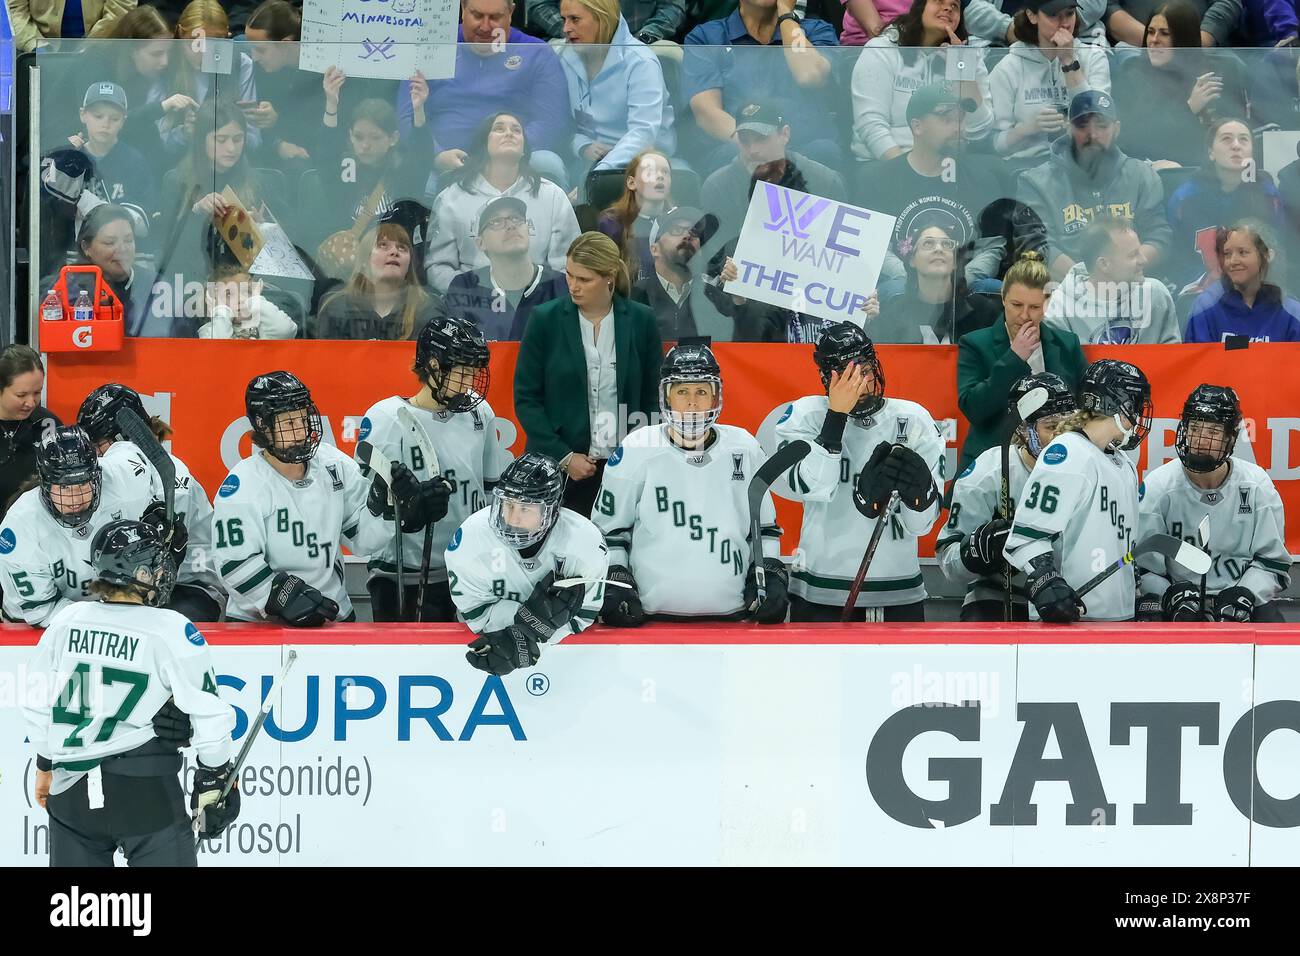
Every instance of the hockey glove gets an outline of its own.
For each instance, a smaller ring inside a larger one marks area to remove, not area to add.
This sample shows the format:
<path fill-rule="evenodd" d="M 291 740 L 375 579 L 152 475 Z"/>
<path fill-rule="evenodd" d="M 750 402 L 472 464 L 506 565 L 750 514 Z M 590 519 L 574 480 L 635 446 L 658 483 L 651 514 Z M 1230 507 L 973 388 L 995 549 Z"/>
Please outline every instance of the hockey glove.
<path fill-rule="evenodd" d="M 1255 595 L 1246 588 L 1238 585 L 1225 589 L 1213 597 L 1210 602 L 1215 618 L 1220 621 L 1240 623 L 1250 623 L 1255 605 Z"/>
<path fill-rule="evenodd" d="M 538 643 L 548 642 L 556 631 L 566 625 L 575 612 L 581 607 L 585 596 L 585 588 L 581 584 L 561 589 L 553 588 L 554 572 L 548 572 L 546 576 L 538 582 L 532 593 L 516 612 L 513 626 Z"/>
<path fill-rule="evenodd" d="M 152 722 L 156 738 L 164 745 L 180 748 L 189 746 L 192 735 L 192 726 L 189 716 L 176 705 L 173 698 L 169 698 L 153 717 Z"/>
<path fill-rule="evenodd" d="M 904 505 L 911 510 L 919 512 L 925 511 L 938 497 L 933 478 L 929 468 L 921 457 L 911 449 L 903 445 L 893 445 L 881 468 L 884 478 L 888 482 L 890 490 L 897 490 Z"/>
<path fill-rule="evenodd" d="M 466 659 L 475 668 L 502 677 L 518 668 L 532 667 L 540 658 L 540 649 L 537 641 L 518 627 L 512 627 L 483 634 L 470 643 Z"/>
<path fill-rule="evenodd" d="M 403 465 L 395 464 L 393 468 L 394 490 L 402 517 L 402 532 L 414 533 L 424 530 L 426 526 L 445 517 L 448 511 L 452 488 L 450 482 L 440 475 L 422 482 L 415 479 L 413 473 Z"/>
<path fill-rule="evenodd" d="M 777 558 L 769 557 L 764 559 L 766 590 L 766 598 L 760 604 L 758 598 L 756 569 L 751 566 L 744 585 L 743 599 L 753 618 L 756 622 L 764 624 L 777 624 L 784 623 L 789 606 L 788 591 L 788 572 L 784 562 Z"/>
<path fill-rule="evenodd" d="M 1135 620 L 1142 622 L 1162 621 L 1164 617 L 1162 607 L 1162 601 L 1159 596 L 1149 594 L 1139 596 L 1135 604 Z"/>
<path fill-rule="evenodd" d="M 401 508 L 403 523 L 402 531 L 407 532 L 422 530 L 427 521 L 423 521 L 416 527 L 407 527 L 418 517 L 417 513 L 421 508 L 421 484 L 408 467 L 400 462 L 393 462 L 391 466 L 392 485 L 391 494 Z M 395 518 L 394 506 L 388 500 L 390 492 L 389 486 L 377 472 L 373 477 L 367 501 L 367 507 L 371 514 L 384 520 L 391 521 Z"/>
<path fill-rule="evenodd" d="M 1049 623 L 1071 623 L 1079 620 L 1082 603 L 1072 587 L 1065 580 L 1052 564 L 1051 555 L 1041 555 L 1031 561 L 1028 579 L 1028 594 L 1042 621 Z"/>
<path fill-rule="evenodd" d="M 339 605 L 296 576 L 278 571 L 272 580 L 271 592 L 264 610 L 268 616 L 279 618 L 291 627 L 317 627 L 336 619 L 339 613 Z"/>
<path fill-rule="evenodd" d="M 223 831 L 238 818 L 241 804 L 237 785 L 231 789 L 225 801 L 217 803 L 220 793 L 233 770 L 233 765 L 229 762 L 217 768 L 209 768 L 199 761 L 196 768 L 190 803 L 191 810 L 197 811 L 196 815 L 200 822 L 199 835 L 205 839 L 212 839 L 220 836 Z"/>
<path fill-rule="evenodd" d="M 183 562 L 187 553 L 188 533 L 183 514 L 175 513 L 173 519 L 170 553 L 175 568 L 179 568 Z M 147 506 L 139 521 L 154 528 L 161 539 L 165 541 L 168 529 L 165 504 L 159 500 Z"/>
<path fill-rule="evenodd" d="M 604 600 L 601 612 L 601 619 L 606 625 L 614 627 L 636 627 L 644 623 L 646 616 L 643 609 L 635 580 L 629 569 L 620 566 L 610 567 L 606 576 L 609 581 L 616 581 L 628 584 L 629 588 L 606 585 Z"/>
<path fill-rule="evenodd" d="M 888 442 L 881 442 L 875 448 L 868 462 L 859 474 L 855 484 L 853 497 L 855 506 L 860 513 L 870 519 L 878 518 L 891 495 L 892 487 L 883 475 L 883 465 L 889 455 L 891 446 Z"/>
<path fill-rule="evenodd" d="M 1162 608 L 1164 620 L 1174 622 L 1200 622 L 1211 620 L 1210 616 L 1202 610 L 1199 587 L 1191 582 L 1183 582 L 1167 588 L 1162 598 Z"/>
<path fill-rule="evenodd" d="M 978 527 L 961 542 L 960 549 L 960 560 L 968 571 L 981 577 L 992 575 L 1000 571 L 1003 565 L 1003 552 L 1010 528 L 1010 522 L 1001 518 L 994 518 Z"/>

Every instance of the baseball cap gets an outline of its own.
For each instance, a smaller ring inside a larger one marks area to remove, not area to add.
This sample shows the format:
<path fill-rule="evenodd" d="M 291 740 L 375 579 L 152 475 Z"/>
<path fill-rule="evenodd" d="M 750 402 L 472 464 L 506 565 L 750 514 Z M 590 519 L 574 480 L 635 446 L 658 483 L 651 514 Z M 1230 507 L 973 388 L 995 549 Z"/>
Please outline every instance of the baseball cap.
<path fill-rule="evenodd" d="M 769 136 L 788 124 L 778 109 L 770 105 L 755 103 L 748 103 L 741 107 L 734 115 L 736 122 L 736 132 L 745 131 L 751 131 L 763 136 Z"/>
<path fill-rule="evenodd" d="M 716 230 L 718 225 L 718 218 L 695 207 L 675 206 L 661 214 L 654 220 L 648 238 L 650 244 L 656 242 L 659 236 L 675 223 L 685 222 L 693 228 L 702 243 L 707 242 Z"/>
<path fill-rule="evenodd" d="M 1072 124 L 1093 114 L 1100 115 L 1109 120 L 1116 120 L 1116 115 L 1113 100 L 1110 94 L 1095 90 L 1085 90 L 1075 95 L 1070 101 L 1068 117 Z"/>
<path fill-rule="evenodd" d="M 977 107 L 970 98 L 960 99 L 945 83 L 933 83 L 915 90 L 908 102 L 905 115 L 908 122 L 925 116 L 944 106 L 957 106 L 967 113 L 973 112 Z"/>
<path fill-rule="evenodd" d="M 479 233 L 483 231 L 487 222 L 496 215 L 502 213 L 515 213 L 520 217 L 527 220 L 527 206 L 523 201 L 513 196 L 501 196 L 488 203 L 481 212 L 479 218 Z"/>
<path fill-rule="evenodd" d="M 111 103 L 119 108 L 125 114 L 128 110 L 128 101 L 124 90 L 118 84 L 108 81 L 103 81 L 90 84 L 83 97 L 82 110 L 101 102 Z"/>
<path fill-rule="evenodd" d="M 1029 0 L 1022 6 L 1029 11 L 1054 16 L 1069 8 L 1075 8 L 1077 4 L 1076 0 Z"/>

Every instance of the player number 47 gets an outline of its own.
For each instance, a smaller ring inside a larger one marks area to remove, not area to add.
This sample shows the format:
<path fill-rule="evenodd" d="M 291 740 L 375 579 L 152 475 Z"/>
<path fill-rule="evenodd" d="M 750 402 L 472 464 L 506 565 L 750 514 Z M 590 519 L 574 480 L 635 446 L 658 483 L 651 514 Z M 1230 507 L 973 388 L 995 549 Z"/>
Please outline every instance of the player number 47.
<path fill-rule="evenodd" d="M 81 747 L 86 744 L 80 737 L 96 719 L 90 707 L 91 693 L 91 664 L 79 663 L 56 700 L 52 713 L 53 723 L 74 725 L 74 729 L 62 743 L 65 748 Z M 101 690 L 115 684 L 127 684 L 130 688 L 116 712 L 110 717 L 106 717 L 95 739 L 97 744 L 109 740 L 118 724 L 129 718 L 136 705 L 145 694 L 149 684 L 149 674 L 104 666 L 101 672 Z M 75 700 L 76 710 L 71 708 Z"/>

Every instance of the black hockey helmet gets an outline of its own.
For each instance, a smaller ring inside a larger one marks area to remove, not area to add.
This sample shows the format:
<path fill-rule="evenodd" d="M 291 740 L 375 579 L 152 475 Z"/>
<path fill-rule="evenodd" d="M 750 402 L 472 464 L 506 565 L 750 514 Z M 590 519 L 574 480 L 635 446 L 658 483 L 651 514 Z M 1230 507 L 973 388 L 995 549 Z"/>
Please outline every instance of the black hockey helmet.
<path fill-rule="evenodd" d="M 829 390 L 832 373 L 842 373 L 852 362 L 864 366 L 872 375 L 874 384 L 870 393 L 861 397 L 850 415 L 857 420 L 866 419 L 878 412 L 884 403 L 885 377 L 873 344 L 863 329 L 852 322 L 838 322 L 827 325 L 817 343 L 813 356 L 820 373 L 824 390 Z"/>
<path fill-rule="evenodd" d="M 246 413 L 251 425 L 254 443 L 282 462 L 293 464 L 305 463 L 312 458 L 322 438 L 322 425 L 319 413 L 305 384 L 292 373 L 285 371 L 274 371 L 253 377 L 246 389 L 245 398 Z M 283 422 L 277 436 L 276 416 L 299 410 L 306 411 L 306 421 L 299 427 L 286 427 Z"/>
<path fill-rule="evenodd" d="M 702 438 L 721 414 L 723 397 L 721 369 L 712 351 L 707 338 L 684 338 L 670 350 L 663 359 L 660 376 L 660 406 L 661 420 L 668 423 L 687 440 Z M 690 412 L 673 412 L 668 398 L 675 384 L 708 382 L 713 386 L 714 398 L 712 407 L 704 411 Z"/>
<path fill-rule="evenodd" d="M 91 545 L 91 560 L 97 580 L 119 587 L 136 589 L 147 604 L 156 607 L 168 602 L 175 584 L 176 572 L 169 550 L 154 527 L 144 522 L 131 520 L 115 520 L 106 525 L 96 533 Z"/>
<path fill-rule="evenodd" d="M 1184 405 L 1176 434 L 1175 447 L 1179 458 L 1189 471 L 1201 473 L 1212 472 L 1225 463 L 1232 455 L 1242 418 L 1238 396 L 1232 387 L 1200 384 L 1190 393 Z M 1192 451 L 1189 427 L 1194 421 L 1222 425 L 1223 436 L 1198 435 L 1194 440 L 1198 450 Z"/>
<path fill-rule="evenodd" d="M 431 319 L 421 330 L 417 338 L 414 371 L 422 383 L 428 385 L 435 401 L 453 412 L 467 412 L 478 406 L 485 398 L 489 385 L 489 350 L 483 334 L 476 324 L 464 318 L 439 314 Z M 448 390 L 448 383 L 455 368 L 467 368 L 473 373 L 470 382 L 460 375 L 455 393 Z M 436 361 L 437 369 L 431 366 Z"/>
<path fill-rule="evenodd" d="M 124 440 L 126 436 L 121 433 L 116 417 L 118 410 L 123 408 L 130 409 L 147 425 L 150 419 L 137 392 L 127 386 L 116 383 L 107 383 L 93 390 L 81 404 L 77 417 L 77 423 L 87 434 L 92 442 Z"/>
<path fill-rule="evenodd" d="M 537 452 L 527 452 L 509 464 L 494 487 L 490 525 L 501 540 L 513 549 L 523 549 L 543 542 L 558 519 L 567 476 L 554 459 Z M 536 527 L 529 528 L 507 522 L 506 503 L 540 506 L 540 520 Z"/>
<path fill-rule="evenodd" d="M 102 474 L 96 450 L 84 430 L 75 426 L 62 426 L 46 433 L 37 447 L 36 458 L 42 501 L 48 512 L 60 525 L 72 529 L 82 528 L 91 518 L 99 505 L 102 486 Z M 67 489 L 90 485 L 90 498 L 80 502 L 82 495 Z"/>
<path fill-rule="evenodd" d="M 1041 450 L 1041 444 L 1035 427 L 1040 420 L 1067 415 L 1077 410 L 1077 402 L 1068 385 L 1056 374 L 1044 372 L 1023 377 L 1012 386 L 1008 398 L 1008 408 L 1019 423 L 1016 428 L 1016 435 L 1035 458 Z M 1019 406 L 1021 400 L 1031 393 L 1040 389 L 1046 392 L 1046 401 L 1021 420 Z"/>
<path fill-rule="evenodd" d="M 1131 423 L 1115 446 L 1127 451 L 1137 448 L 1149 432 L 1153 414 L 1150 384 L 1142 371 L 1130 363 L 1109 359 L 1103 359 L 1092 363 L 1085 371 L 1080 390 L 1080 408 L 1098 415 L 1115 416 L 1117 425 L 1123 426 L 1117 419 L 1121 416 Z"/>

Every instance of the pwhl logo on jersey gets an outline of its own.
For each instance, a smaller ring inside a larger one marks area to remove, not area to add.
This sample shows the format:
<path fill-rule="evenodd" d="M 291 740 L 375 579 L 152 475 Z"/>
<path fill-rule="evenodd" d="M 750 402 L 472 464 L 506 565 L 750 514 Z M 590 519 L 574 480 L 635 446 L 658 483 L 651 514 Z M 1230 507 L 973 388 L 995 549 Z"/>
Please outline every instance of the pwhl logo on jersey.
<path fill-rule="evenodd" d="M 218 493 L 220 497 L 229 497 L 237 491 L 241 483 L 236 475 L 230 474 L 223 482 L 219 488 Z"/>
<path fill-rule="evenodd" d="M 1053 444 L 1043 452 L 1043 459 L 1046 464 L 1051 465 L 1056 465 L 1064 462 L 1067 458 L 1067 450 L 1063 444 Z"/>
<path fill-rule="evenodd" d="M 1070 801 L 1064 805 L 1066 826 L 1117 825 L 1117 805 L 1110 802 L 1094 756 L 1094 746 L 1139 746 L 1146 743 L 1144 802 L 1126 807 L 1126 816 L 1137 826 L 1163 825 L 1192 826 L 1200 792 L 1183 792 L 1186 747 L 1222 747 L 1222 780 L 1233 806 L 1256 824 L 1275 828 L 1300 828 L 1300 799 L 1289 792 L 1280 797 L 1267 792 L 1256 771 L 1256 758 L 1274 731 L 1300 732 L 1300 701 L 1280 700 L 1261 703 L 1242 715 L 1221 742 L 1219 702 L 1113 702 L 1109 708 L 1109 727 L 1088 729 L 1076 701 L 1018 702 L 1015 713 L 1023 728 L 998 801 L 987 807 L 991 826 L 1035 826 L 1040 822 L 1034 787 L 1041 782 L 1063 781 L 1069 784 Z M 917 704 L 895 712 L 878 727 L 869 745 L 866 761 L 867 785 L 877 805 L 896 822 L 922 829 L 957 826 L 980 817 L 983 761 L 976 751 L 981 738 L 981 702 L 969 701 L 959 704 Z M 904 753 L 910 748 L 943 748 L 944 757 L 928 760 L 928 782 L 947 785 L 947 797 L 941 801 L 920 796 L 903 774 Z M 952 742 L 939 743 L 944 733 L 973 755 L 951 757 Z M 1039 790 L 1038 799 L 1045 801 L 1062 790 Z M 1054 738 L 1060 757 L 1045 756 Z M 1047 822 L 1060 821 L 1055 811 Z"/>
<path fill-rule="evenodd" d="M 9 554 L 16 548 L 16 536 L 12 529 L 6 528 L 0 531 L 0 554 Z"/>

